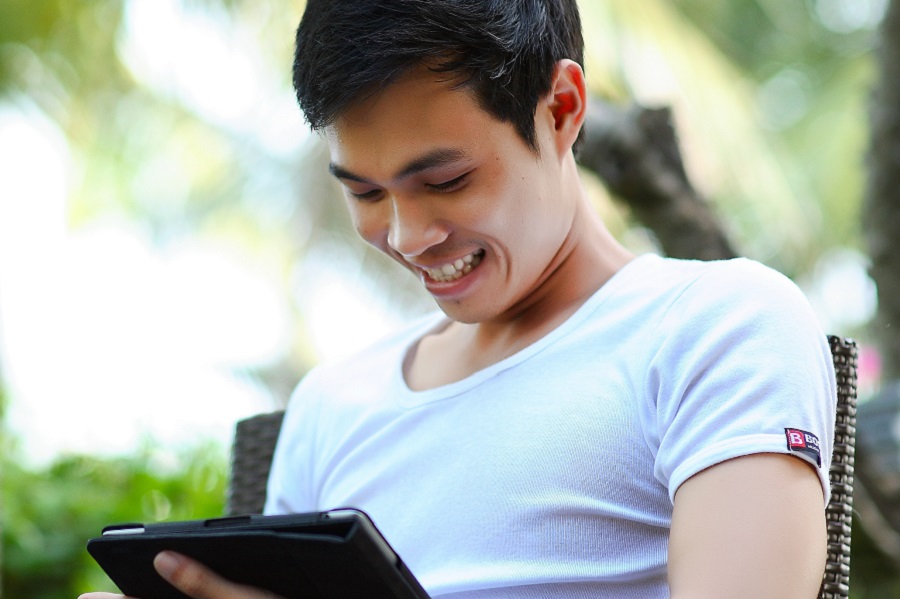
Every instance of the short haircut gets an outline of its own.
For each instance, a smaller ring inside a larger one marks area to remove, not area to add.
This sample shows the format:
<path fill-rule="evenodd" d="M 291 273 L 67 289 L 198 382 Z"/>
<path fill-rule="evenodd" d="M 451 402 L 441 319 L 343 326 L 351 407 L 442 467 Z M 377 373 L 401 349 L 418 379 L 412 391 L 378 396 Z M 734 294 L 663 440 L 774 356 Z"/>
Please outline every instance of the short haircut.
<path fill-rule="evenodd" d="M 380 91 L 404 73 L 423 64 L 472 91 L 481 107 L 500 121 L 511 123 L 528 146 L 537 151 L 534 117 L 538 101 L 549 92 L 556 63 L 565 57 L 583 65 L 583 38 L 576 0 L 308 0 L 305 12 L 297 31 L 292 83 L 308 124 L 316 131 L 329 126 L 350 106 Z"/>

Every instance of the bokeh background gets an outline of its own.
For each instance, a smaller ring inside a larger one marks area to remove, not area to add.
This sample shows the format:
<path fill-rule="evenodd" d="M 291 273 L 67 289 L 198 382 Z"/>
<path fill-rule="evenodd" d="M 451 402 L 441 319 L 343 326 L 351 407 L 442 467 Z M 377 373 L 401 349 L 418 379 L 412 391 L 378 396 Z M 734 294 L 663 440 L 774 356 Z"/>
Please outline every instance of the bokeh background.
<path fill-rule="evenodd" d="M 237 419 L 283 406 L 296 382 L 314 364 L 346 354 L 434 306 L 414 282 L 354 239 L 335 183 L 327 176 L 323 143 L 304 124 L 289 85 L 293 32 L 304 7 L 301 0 L 1 0 L 0 5 L 0 467 L 2 471 L 0 594 L 11 599 L 70 599 L 86 589 L 113 589 L 84 552 L 84 542 L 108 522 L 215 516 L 222 511 L 231 430 Z M 591 92 L 608 103 L 671 106 L 689 176 L 721 217 L 739 252 L 773 266 L 795 280 L 808 295 L 827 331 L 859 339 L 861 402 L 881 388 L 881 356 L 869 332 L 877 304 L 861 222 L 870 121 L 868 111 L 878 65 L 874 49 L 889 0 L 581 0 Z M 861 532 L 852 581 L 855 597 L 900 597 L 895 566 Z M 590 172 L 585 174 L 598 208 L 618 237 L 636 251 L 657 251 L 652 237 Z"/>

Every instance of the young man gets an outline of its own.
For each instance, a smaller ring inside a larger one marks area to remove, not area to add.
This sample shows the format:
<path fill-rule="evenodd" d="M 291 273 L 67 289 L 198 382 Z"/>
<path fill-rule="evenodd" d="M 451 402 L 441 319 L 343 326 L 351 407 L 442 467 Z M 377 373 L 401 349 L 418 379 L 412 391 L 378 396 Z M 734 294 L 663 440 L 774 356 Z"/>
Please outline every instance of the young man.
<path fill-rule="evenodd" d="M 834 381 L 826 339 L 800 292 L 783 277 L 749 260 L 703 263 L 633 255 L 614 240 L 592 209 L 582 188 L 573 154 L 587 110 L 580 26 L 575 0 L 310 0 L 298 32 L 294 82 L 302 110 L 330 144 L 332 173 L 343 186 L 352 219 L 361 236 L 417 276 L 441 309 L 349 360 L 316 368 L 299 386 L 287 414 L 270 481 L 267 512 L 308 511 L 351 505 L 367 511 L 434 598 L 815 597 L 822 577 L 826 539 L 824 519 L 834 411 Z M 256 598 L 267 594 L 233 585 L 183 557 L 163 553 L 156 562 L 163 575 L 196 599 Z M 786 436 L 796 429 L 819 441 L 818 451 L 793 452 Z"/>

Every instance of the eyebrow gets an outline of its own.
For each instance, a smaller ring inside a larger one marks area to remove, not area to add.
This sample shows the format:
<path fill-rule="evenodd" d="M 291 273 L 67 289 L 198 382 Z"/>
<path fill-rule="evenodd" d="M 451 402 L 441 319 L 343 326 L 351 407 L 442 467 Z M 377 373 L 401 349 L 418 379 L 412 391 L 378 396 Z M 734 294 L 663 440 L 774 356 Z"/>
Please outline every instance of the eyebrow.
<path fill-rule="evenodd" d="M 401 180 L 426 170 L 447 165 L 462 160 L 465 156 L 464 151 L 454 148 L 439 148 L 431 151 L 411 161 L 401 168 L 393 180 Z M 355 174 L 343 167 L 332 162 L 328 168 L 330 173 L 337 178 L 369 184 L 373 183 L 361 176 Z"/>

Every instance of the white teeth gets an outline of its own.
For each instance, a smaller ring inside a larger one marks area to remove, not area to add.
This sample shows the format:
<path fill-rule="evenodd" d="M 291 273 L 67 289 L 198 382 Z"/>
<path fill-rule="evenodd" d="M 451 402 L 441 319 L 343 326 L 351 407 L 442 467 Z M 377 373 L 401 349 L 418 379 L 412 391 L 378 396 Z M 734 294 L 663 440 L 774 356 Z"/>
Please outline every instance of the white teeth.
<path fill-rule="evenodd" d="M 427 274 L 434 280 L 440 282 L 447 282 L 455 280 L 468 273 L 479 264 L 484 255 L 484 250 L 479 250 L 438 268 L 426 269 Z"/>

